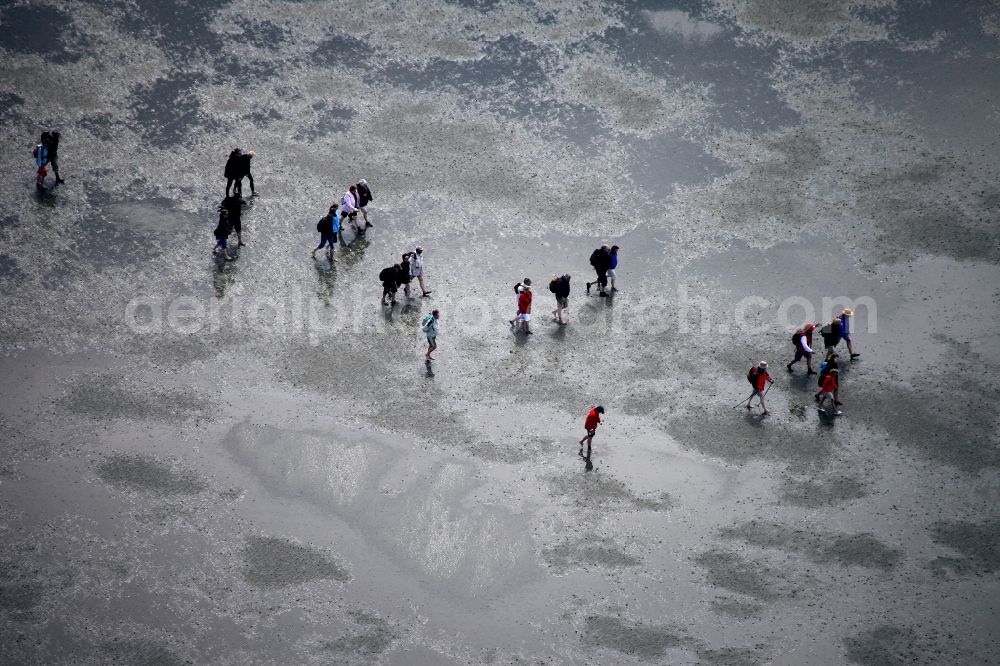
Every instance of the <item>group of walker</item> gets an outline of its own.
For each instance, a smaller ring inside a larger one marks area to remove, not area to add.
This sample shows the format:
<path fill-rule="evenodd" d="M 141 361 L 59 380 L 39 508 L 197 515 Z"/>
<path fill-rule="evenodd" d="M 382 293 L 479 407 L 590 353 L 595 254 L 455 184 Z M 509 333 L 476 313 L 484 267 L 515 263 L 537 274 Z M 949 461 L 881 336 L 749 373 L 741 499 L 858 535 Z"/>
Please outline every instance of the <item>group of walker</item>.
<path fill-rule="evenodd" d="M 819 390 L 814 396 L 819 411 L 830 416 L 842 416 L 840 396 L 841 383 L 839 366 L 840 358 L 835 349 L 842 340 L 846 343 L 850 361 L 857 359 L 861 355 L 855 352 L 852 344 L 850 323 L 854 313 L 851 308 L 844 308 L 831 322 L 819 329 L 824 342 L 826 356 L 818 372 L 812 368 L 813 346 L 813 336 L 820 324 L 809 322 L 794 331 L 791 341 L 795 349 L 794 358 L 785 365 L 789 373 L 794 372 L 793 365 L 805 358 L 808 375 L 818 375 Z M 753 398 L 757 397 L 765 415 L 770 414 L 765 404 L 765 396 L 774 380 L 768 372 L 768 362 L 761 361 L 747 372 L 747 379 L 753 387 L 751 395 L 744 401 L 747 410 L 751 410 Z"/>

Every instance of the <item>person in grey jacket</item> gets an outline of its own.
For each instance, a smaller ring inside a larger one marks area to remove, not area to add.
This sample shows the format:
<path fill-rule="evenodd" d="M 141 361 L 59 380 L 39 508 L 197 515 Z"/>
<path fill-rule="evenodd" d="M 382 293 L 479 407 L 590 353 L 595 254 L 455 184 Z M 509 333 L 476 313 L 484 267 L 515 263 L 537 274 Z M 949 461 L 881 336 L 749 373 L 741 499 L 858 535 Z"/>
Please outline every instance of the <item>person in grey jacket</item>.
<path fill-rule="evenodd" d="M 410 276 L 417 279 L 422 293 L 421 297 L 428 297 L 432 292 L 425 287 L 423 272 L 423 263 L 422 248 L 417 246 L 414 252 L 410 254 L 409 266 Z"/>

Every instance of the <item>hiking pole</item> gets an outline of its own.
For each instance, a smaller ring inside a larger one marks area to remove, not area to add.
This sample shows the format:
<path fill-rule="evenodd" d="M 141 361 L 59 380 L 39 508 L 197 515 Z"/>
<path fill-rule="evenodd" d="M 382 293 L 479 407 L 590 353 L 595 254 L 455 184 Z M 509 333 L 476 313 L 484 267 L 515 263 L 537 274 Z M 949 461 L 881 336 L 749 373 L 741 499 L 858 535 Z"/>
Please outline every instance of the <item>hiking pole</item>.
<path fill-rule="evenodd" d="M 752 399 L 753 395 L 749 396 L 751 397 L 742 400 L 738 403 L 737 404 L 732 406 L 732 408 L 735 408 L 742 405 Z"/>

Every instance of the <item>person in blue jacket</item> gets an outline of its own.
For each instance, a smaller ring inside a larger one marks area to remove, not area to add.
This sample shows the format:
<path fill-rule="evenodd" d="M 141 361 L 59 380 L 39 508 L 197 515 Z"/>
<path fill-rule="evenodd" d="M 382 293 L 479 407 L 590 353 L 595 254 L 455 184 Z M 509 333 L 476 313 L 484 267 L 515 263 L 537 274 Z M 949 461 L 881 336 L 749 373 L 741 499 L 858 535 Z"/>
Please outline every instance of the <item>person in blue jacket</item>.
<path fill-rule="evenodd" d="M 613 245 L 610 249 L 609 257 L 610 263 L 610 267 L 607 273 L 607 277 L 610 283 L 610 290 L 613 292 L 618 291 L 615 285 L 616 279 L 616 271 L 618 263 L 618 254 L 619 246 Z"/>
<path fill-rule="evenodd" d="M 857 358 L 861 355 L 853 351 L 850 327 L 850 321 L 853 316 L 853 310 L 850 308 L 844 308 L 842 312 L 839 316 L 841 323 L 841 337 L 846 343 L 851 361 Z"/>

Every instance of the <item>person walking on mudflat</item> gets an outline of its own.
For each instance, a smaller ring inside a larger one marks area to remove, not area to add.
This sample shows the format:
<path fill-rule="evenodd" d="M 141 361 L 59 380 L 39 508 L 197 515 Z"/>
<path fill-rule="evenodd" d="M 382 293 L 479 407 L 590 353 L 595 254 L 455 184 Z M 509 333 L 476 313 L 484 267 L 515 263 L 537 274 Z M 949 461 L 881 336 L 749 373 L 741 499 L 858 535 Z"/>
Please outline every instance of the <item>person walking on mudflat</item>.
<path fill-rule="evenodd" d="M 612 264 L 610 249 L 607 245 L 603 245 L 594 251 L 589 260 L 596 273 L 597 279 L 593 282 L 586 282 L 586 290 L 589 295 L 592 284 L 597 284 L 599 289 L 599 295 L 603 297 L 608 296 L 606 289 L 608 282 L 607 274 Z"/>
<path fill-rule="evenodd" d="M 766 407 L 764 396 L 766 392 L 765 388 L 767 384 L 773 383 L 773 379 L 767 371 L 768 365 L 767 361 L 762 361 L 756 366 L 751 368 L 747 374 L 747 378 L 753 387 L 752 392 L 747 401 L 746 410 L 752 409 L 752 401 L 755 396 L 759 398 L 760 405 L 764 410 L 762 414 L 766 416 L 770 413 Z"/>
<path fill-rule="evenodd" d="M 860 354 L 853 351 L 850 326 L 850 321 L 854 314 L 852 308 L 844 308 L 839 318 L 841 322 L 841 337 L 846 343 L 848 350 L 850 359 L 852 361 L 860 356 Z"/>
<path fill-rule="evenodd" d="M 328 214 L 322 217 L 317 224 L 317 230 L 321 236 L 320 244 L 312 251 L 312 257 L 315 258 L 316 252 L 328 245 L 328 258 L 332 261 L 338 261 L 334 254 L 338 234 L 340 227 L 339 219 L 337 215 L 337 206 L 334 205 L 329 208 Z"/>
<path fill-rule="evenodd" d="M 786 365 L 789 372 L 792 372 L 792 366 L 803 358 L 805 358 L 807 367 L 807 374 L 818 374 L 812 369 L 811 360 L 813 354 L 812 343 L 813 334 L 817 325 L 813 323 L 806 323 L 804 326 L 796 330 L 792 337 L 792 341 L 795 348 L 795 355 L 793 360 Z"/>
<path fill-rule="evenodd" d="M 240 194 L 242 197 L 242 181 L 244 177 L 248 179 L 251 191 L 251 197 L 256 196 L 254 180 L 251 170 L 251 161 L 255 155 L 255 150 L 250 150 L 239 156 L 239 170 L 237 174 Z"/>
<path fill-rule="evenodd" d="M 234 196 L 240 197 L 241 193 L 242 179 L 239 175 L 241 171 L 241 158 L 242 152 L 240 148 L 235 148 L 231 151 L 224 168 L 224 176 L 227 180 L 226 187 L 226 197 L 230 197 L 230 188 L 234 188 Z"/>
<path fill-rule="evenodd" d="M 410 257 L 410 276 L 417 278 L 421 291 L 421 297 L 426 297 L 430 295 L 431 291 L 425 288 L 423 270 L 424 266 L 423 261 L 423 252 L 422 247 L 417 246 Z"/>
<path fill-rule="evenodd" d="M 614 292 L 618 291 L 616 284 L 618 261 L 618 256 L 619 246 L 613 244 L 609 251 L 609 268 L 606 275 L 610 283 L 610 291 Z"/>
<path fill-rule="evenodd" d="M 826 376 L 818 394 L 819 402 L 817 407 L 819 412 L 824 412 L 828 415 L 839 416 L 843 412 L 837 409 L 837 402 L 836 398 L 839 392 L 839 370 L 831 370 Z M 825 408 L 829 400 L 830 408 Z"/>
<path fill-rule="evenodd" d="M 435 309 L 431 314 L 424 317 L 421 323 L 421 330 L 425 333 L 428 344 L 428 348 L 425 357 L 428 362 L 434 360 L 432 354 L 437 348 L 436 339 L 440 326 L 440 315 L 439 310 Z"/>
<path fill-rule="evenodd" d="M 579 455 L 583 456 L 589 461 L 591 457 L 592 449 L 592 442 L 593 438 L 596 434 L 597 427 L 602 423 L 600 415 L 604 414 L 605 410 L 603 406 L 599 405 L 590 409 L 586 416 L 584 425 L 586 434 L 579 442 L 580 448 Z M 583 445 L 586 441 L 586 456 L 584 456 Z"/>
<path fill-rule="evenodd" d="M 362 213 L 365 223 L 365 229 L 373 227 L 369 220 L 367 208 L 368 204 L 373 201 L 373 196 L 366 180 L 361 178 L 356 185 L 357 191 L 357 208 Z"/>
<path fill-rule="evenodd" d="M 217 255 L 221 251 L 226 261 L 232 261 L 234 258 L 229 255 L 227 245 L 227 240 L 232 230 L 228 217 L 228 210 L 222 207 L 219 212 L 219 218 L 217 226 L 214 231 L 214 235 L 216 239 L 216 244 L 213 250 L 213 255 Z"/>
<path fill-rule="evenodd" d="M 549 286 L 550 291 L 555 294 L 556 302 L 556 309 L 552 311 L 553 316 L 560 325 L 567 325 L 563 315 L 564 308 L 568 308 L 568 299 L 570 292 L 570 284 L 571 276 L 567 274 L 562 276 L 553 275 L 552 279 Z"/>
<path fill-rule="evenodd" d="M 399 276 L 400 266 L 398 263 L 392 266 L 384 268 L 379 274 L 379 280 L 383 283 L 382 305 L 396 305 L 396 294 L 399 284 L 397 281 Z"/>
<path fill-rule="evenodd" d="M 518 294 L 516 318 L 509 321 L 512 327 L 516 326 L 527 335 L 532 335 L 530 328 L 531 308 L 533 295 L 531 289 L 531 282 L 530 278 L 524 278 L 523 282 L 519 283 L 515 286 L 515 290 Z"/>

